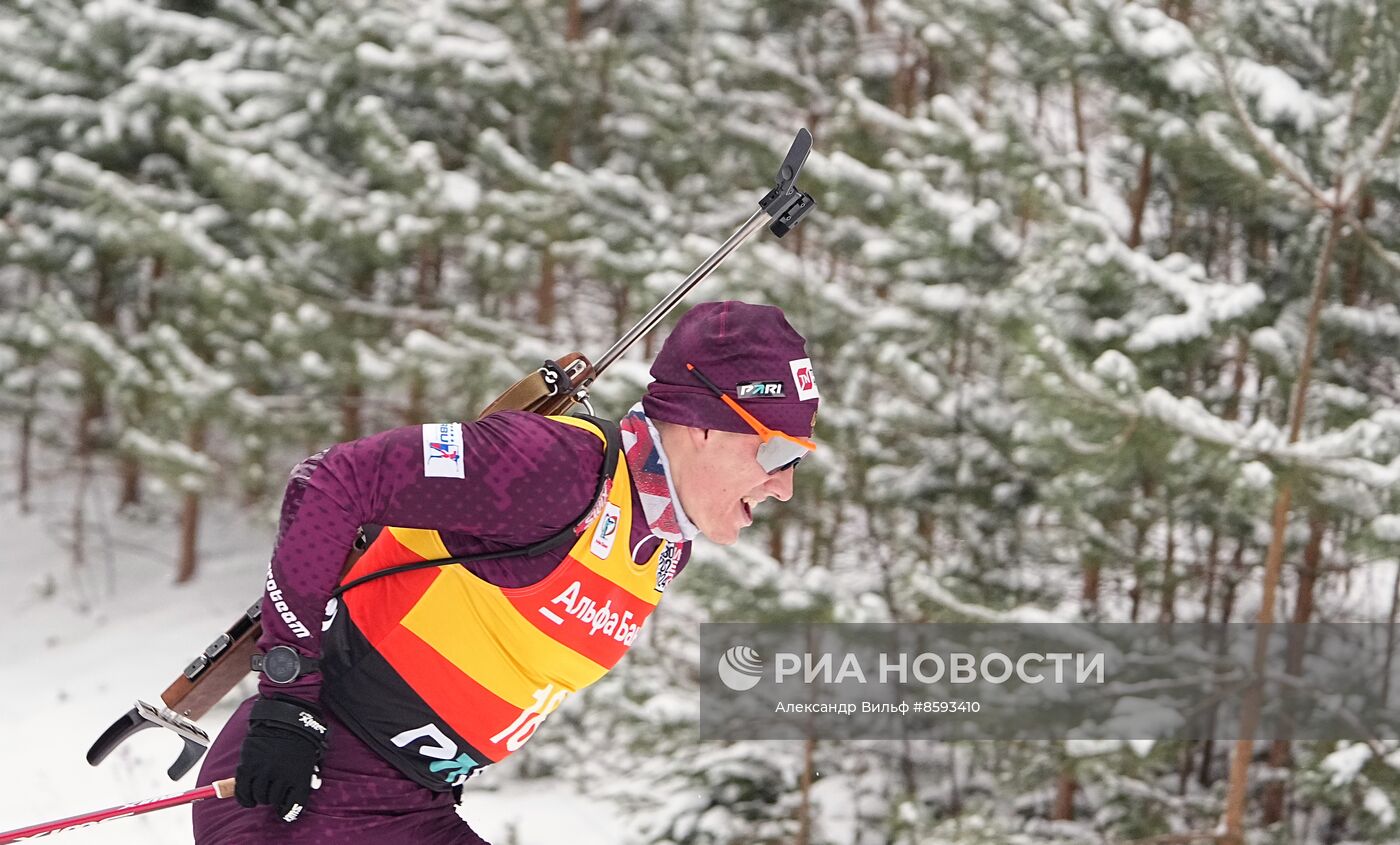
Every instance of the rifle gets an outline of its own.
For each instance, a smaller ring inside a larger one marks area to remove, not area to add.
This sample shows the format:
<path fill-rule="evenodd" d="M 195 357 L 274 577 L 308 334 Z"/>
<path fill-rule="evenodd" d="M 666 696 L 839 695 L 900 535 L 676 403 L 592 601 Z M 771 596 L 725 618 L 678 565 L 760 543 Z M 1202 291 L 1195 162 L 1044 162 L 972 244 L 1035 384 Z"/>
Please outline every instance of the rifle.
<path fill-rule="evenodd" d="M 505 391 L 482 411 L 480 418 L 500 410 L 522 410 L 545 415 L 568 415 L 581 405 L 591 414 L 588 389 L 598 377 L 636 342 L 663 320 L 689 291 L 706 278 L 744 241 L 765 226 L 779 239 L 788 234 L 816 205 L 814 198 L 796 188 L 797 177 L 810 152 L 813 136 L 804 128 L 799 130 L 779 169 L 775 186 L 759 200 L 759 207 L 744 224 L 606 351 L 596 364 L 576 351 L 555 360 L 549 360 Z M 136 732 L 153 727 L 164 727 L 180 736 L 185 746 L 166 774 L 177 781 L 202 757 L 211 742 L 207 733 L 195 723 L 224 698 L 251 669 L 250 664 L 261 632 L 261 598 L 201 652 L 160 696 L 161 707 L 138 700 L 131 709 L 107 728 L 87 752 L 86 760 L 95 767 Z M 352 567 L 364 549 L 359 543 L 346 562 L 345 571 Z"/>

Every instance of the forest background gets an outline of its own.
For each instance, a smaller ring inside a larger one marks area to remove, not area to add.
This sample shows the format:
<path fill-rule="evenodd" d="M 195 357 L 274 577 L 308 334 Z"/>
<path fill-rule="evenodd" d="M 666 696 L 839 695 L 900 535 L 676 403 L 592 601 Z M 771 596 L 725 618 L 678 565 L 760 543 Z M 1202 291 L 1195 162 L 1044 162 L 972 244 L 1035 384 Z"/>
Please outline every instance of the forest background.
<path fill-rule="evenodd" d="M 1400 230 L 1393 215 L 1400 185 L 1400 4 L 1373 0 L 786 0 L 380 0 L 92 0 L 8 0 L 0 6 L 0 416 L 5 432 L 4 499 L 23 513 L 62 477 L 62 506 L 44 512 L 69 552 L 56 566 L 82 571 L 103 553 L 88 527 L 109 512 L 166 529 L 173 581 L 198 583 L 213 508 L 240 507 L 268 532 L 288 468 L 327 444 L 398 425 L 467 418 L 540 360 L 574 349 L 597 355 L 750 214 L 798 126 L 817 138 L 802 181 L 820 208 L 788 239 L 755 238 L 693 297 L 779 304 L 808 339 L 821 381 L 820 452 L 799 469 L 793 503 L 767 508 L 740 547 L 704 547 L 626 667 L 550 720 L 522 770 L 572 778 L 627 819 L 637 841 L 653 843 L 1329 842 L 1397 840 L 1400 743 L 699 743 L 694 730 L 699 620 L 1004 621 L 1396 621 L 1400 461 Z M 594 393 L 600 412 L 619 416 L 640 390 L 661 328 L 616 366 Z M 56 578 L 32 601 L 61 602 L 75 580 Z M 255 594 L 264 563 L 249 561 L 249 597 L 233 597 L 230 618 Z"/>

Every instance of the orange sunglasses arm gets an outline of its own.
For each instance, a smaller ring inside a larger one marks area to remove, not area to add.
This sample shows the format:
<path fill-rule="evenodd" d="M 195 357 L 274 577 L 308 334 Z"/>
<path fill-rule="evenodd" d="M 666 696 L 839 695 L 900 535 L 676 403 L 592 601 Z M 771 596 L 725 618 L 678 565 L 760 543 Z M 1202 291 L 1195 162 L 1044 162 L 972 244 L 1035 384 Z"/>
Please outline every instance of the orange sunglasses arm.
<path fill-rule="evenodd" d="M 766 441 L 774 437 L 781 437 L 800 444 L 811 451 L 815 452 L 817 448 L 816 444 L 810 441 L 770 429 L 747 411 L 732 398 L 726 394 L 695 368 L 693 364 L 687 363 L 685 368 L 693 373 L 716 395 L 732 409 Z"/>
<path fill-rule="evenodd" d="M 749 413 L 733 399 L 726 394 L 721 394 L 720 398 L 737 413 L 766 440 L 773 437 L 781 437 L 799 443 L 811 451 L 815 452 L 817 448 L 816 444 L 810 441 L 770 429 Z"/>

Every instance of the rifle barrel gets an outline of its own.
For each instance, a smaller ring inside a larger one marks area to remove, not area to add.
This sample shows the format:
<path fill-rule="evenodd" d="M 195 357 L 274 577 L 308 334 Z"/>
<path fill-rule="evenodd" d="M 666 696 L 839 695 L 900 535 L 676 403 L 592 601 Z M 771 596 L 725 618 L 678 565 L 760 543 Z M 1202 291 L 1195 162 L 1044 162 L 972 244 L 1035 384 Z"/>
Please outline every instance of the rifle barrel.
<path fill-rule="evenodd" d="M 659 302 L 607 351 L 594 365 L 595 379 L 612 363 L 623 355 L 633 344 L 656 326 L 679 302 L 690 290 L 702 281 L 745 240 L 768 221 L 767 212 L 761 207 L 713 253 L 683 280 L 678 286 Z"/>

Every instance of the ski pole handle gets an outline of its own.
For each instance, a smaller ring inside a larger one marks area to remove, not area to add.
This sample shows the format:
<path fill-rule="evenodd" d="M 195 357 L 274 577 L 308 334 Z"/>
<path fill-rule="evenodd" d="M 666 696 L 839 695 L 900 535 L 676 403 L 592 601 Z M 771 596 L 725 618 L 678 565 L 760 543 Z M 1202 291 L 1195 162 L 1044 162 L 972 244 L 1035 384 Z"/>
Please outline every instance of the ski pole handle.
<path fill-rule="evenodd" d="M 227 778 L 180 794 L 156 798 L 87 813 L 11 831 L 0 832 L 0 845 L 83 828 L 114 819 L 137 815 L 190 803 L 209 798 L 228 798 L 234 794 L 235 782 L 233 778 Z"/>

